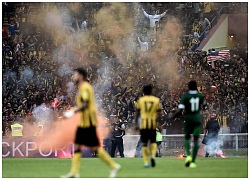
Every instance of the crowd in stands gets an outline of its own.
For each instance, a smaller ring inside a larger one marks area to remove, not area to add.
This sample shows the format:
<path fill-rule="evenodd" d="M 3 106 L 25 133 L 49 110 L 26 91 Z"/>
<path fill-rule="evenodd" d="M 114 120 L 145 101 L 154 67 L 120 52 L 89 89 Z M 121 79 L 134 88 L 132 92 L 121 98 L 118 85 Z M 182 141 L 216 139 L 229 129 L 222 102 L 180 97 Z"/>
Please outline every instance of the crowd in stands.
<path fill-rule="evenodd" d="M 230 58 L 226 61 L 216 61 L 213 67 L 207 63 L 206 59 L 208 54 L 202 51 L 193 51 L 192 46 L 194 37 L 200 41 L 199 36 L 210 22 L 216 11 L 222 7 L 224 3 L 160 3 L 142 3 L 141 5 L 148 14 L 154 14 L 157 9 L 159 15 L 168 9 L 167 14 L 160 22 L 167 21 L 167 17 L 173 16 L 179 18 L 182 25 L 180 29 L 182 42 L 181 46 L 168 53 L 167 58 L 177 54 L 178 58 L 176 69 L 180 74 L 175 77 L 166 77 L 163 84 L 161 78 L 165 68 L 157 62 L 152 63 L 152 59 L 144 57 L 137 61 L 133 60 L 141 57 L 138 39 L 138 33 L 144 40 L 149 42 L 149 50 L 157 42 L 157 38 L 148 36 L 150 31 L 148 19 L 143 15 L 142 11 L 138 11 L 138 20 L 134 27 L 138 32 L 132 40 L 137 42 L 137 52 L 133 58 L 129 57 L 125 48 L 122 59 L 127 59 L 130 63 L 121 63 L 118 58 L 109 52 L 93 52 L 90 56 L 100 58 L 99 63 L 87 66 L 89 81 L 93 84 L 96 92 L 96 101 L 99 108 L 108 118 L 116 115 L 130 127 L 134 121 L 136 100 L 142 95 L 141 89 L 144 84 L 149 83 L 154 84 L 156 96 L 160 98 L 164 109 L 162 118 L 166 120 L 167 114 L 172 112 L 177 108 L 181 96 L 187 89 L 185 85 L 190 79 L 194 78 L 198 81 L 199 89 L 206 97 L 209 109 L 203 112 L 204 124 L 211 112 L 216 112 L 221 126 L 229 126 L 231 133 L 247 132 L 248 112 L 247 106 L 248 70 L 247 62 L 248 58 L 247 54 L 248 48 L 247 44 L 240 44 L 230 51 Z M 46 30 L 39 27 L 34 23 L 29 22 L 31 4 L 27 3 L 16 3 L 16 7 L 9 8 L 12 3 L 3 4 L 3 15 L 8 19 L 3 19 L 2 38 L 2 63 L 3 82 L 2 87 L 3 115 L 3 135 L 9 135 L 10 126 L 13 121 L 33 123 L 40 121 L 35 109 L 40 108 L 39 113 L 53 112 L 53 115 L 48 117 L 48 121 L 55 121 L 62 116 L 62 113 L 74 105 L 74 93 L 69 94 L 66 87 L 71 80 L 71 75 L 59 76 L 57 63 L 53 58 L 52 51 L 56 46 L 55 42 Z M 85 16 L 78 19 L 81 28 L 85 31 L 89 31 L 95 28 L 96 22 L 90 17 L 102 7 L 110 5 L 107 3 L 85 3 L 91 7 Z M 181 115 L 178 119 L 167 120 L 165 127 L 168 133 L 183 133 L 183 119 Z M 99 38 L 106 40 L 109 39 L 103 33 Z M 216 90 L 211 91 L 211 86 L 216 86 Z M 207 20 L 200 18 L 204 15 Z M 29 24 L 29 29 L 25 28 Z M 161 28 L 156 30 L 160 32 Z"/>

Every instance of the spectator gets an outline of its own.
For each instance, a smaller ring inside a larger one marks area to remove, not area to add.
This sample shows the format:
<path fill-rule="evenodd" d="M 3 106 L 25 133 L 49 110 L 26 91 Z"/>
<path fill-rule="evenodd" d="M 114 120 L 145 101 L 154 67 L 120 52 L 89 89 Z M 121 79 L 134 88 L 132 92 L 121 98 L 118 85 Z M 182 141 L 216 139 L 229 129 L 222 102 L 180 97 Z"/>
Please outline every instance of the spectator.
<path fill-rule="evenodd" d="M 205 157 L 209 157 L 215 156 L 215 151 L 217 146 L 218 136 L 219 131 L 220 127 L 218 121 L 216 119 L 216 114 L 214 114 L 214 113 L 210 115 L 210 119 L 206 124 L 204 135 L 205 137 L 203 138 L 207 140 L 203 143 L 206 144 L 206 153 Z"/>
<path fill-rule="evenodd" d="M 160 60 L 141 56 L 142 47 L 134 50 L 135 53 L 128 53 L 127 49 L 123 48 L 123 52 L 117 55 L 107 51 L 107 42 L 114 42 L 105 32 L 92 31 L 101 34 L 99 38 L 107 57 L 105 61 L 109 62 L 105 72 L 100 70 L 100 65 L 102 61 L 97 58 L 102 54 L 98 45 L 98 38 L 90 44 L 90 55 L 91 60 L 90 71 L 90 81 L 94 84 L 101 81 L 101 79 L 105 79 L 101 85 L 96 85 L 97 97 L 100 107 L 104 109 L 105 116 L 109 118 L 111 114 L 119 115 L 123 121 L 128 121 L 128 127 L 132 126 L 134 118 L 134 108 L 137 100 L 140 95 L 140 89 L 144 83 L 156 83 L 157 90 L 156 95 L 160 97 L 165 111 L 170 111 L 175 108 L 179 100 L 180 96 L 184 91 L 183 85 L 192 78 L 197 78 L 200 82 L 200 91 L 205 94 L 210 107 L 218 112 L 218 117 L 222 117 L 223 113 L 228 114 L 227 123 L 231 132 L 246 132 L 248 95 L 247 92 L 248 86 L 247 66 L 248 58 L 247 54 L 248 50 L 248 46 L 244 44 L 236 45 L 231 52 L 230 58 L 225 61 L 214 61 L 214 69 L 207 62 L 207 54 L 199 51 L 187 51 L 191 46 L 193 38 L 199 38 L 202 32 L 202 23 L 192 18 L 195 14 L 186 12 L 190 10 L 184 3 L 167 3 L 163 3 L 164 8 L 171 4 L 172 8 L 170 14 L 175 17 L 180 16 L 180 22 L 187 35 L 182 41 L 183 45 L 181 50 L 170 52 L 162 58 L 174 57 L 178 53 L 176 64 L 172 67 L 178 69 L 180 78 L 176 77 L 172 78 L 168 77 L 162 82 L 161 76 L 165 69 L 165 64 L 154 67 Z M 17 14 L 13 19 L 13 24 L 16 30 L 18 26 L 15 22 L 19 22 L 19 33 L 15 33 L 14 39 L 8 38 L 8 33 L 9 23 L 3 26 L 2 65 L 3 65 L 3 119 L 11 122 L 16 118 L 33 123 L 35 122 L 34 117 L 28 114 L 44 103 L 47 110 L 56 114 L 67 109 L 74 104 L 74 87 L 72 93 L 68 93 L 65 87 L 70 80 L 70 75 L 66 75 L 62 77 L 55 71 L 59 65 L 53 58 L 61 54 L 52 54 L 54 49 L 60 47 L 63 37 L 56 36 L 47 31 L 38 24 L 31 24 L 32 30 L 27 26 L 32 15 L 31 8 L 24 3 L 25 7 L 21 7 L 16 10 Z M 158 48 L 158 39 L 150 37 L 143 23 L 143 16 L 138 12 L 138 21 L 135 26 L 135 32 L 133 40 L 137 41 L 139 36 L 147 39 L 151 39 L 155 47 Z M 168 130 L 167 133 L 182 133 L 182 123 L 181 116 L 167 123 Z M 144 7 L 149 12 L 155 11 L 148 2 Z M 93 29 L 97 27 L 88 16 L 87 27 L 92 24 Z M 204 3 L 198 3 L 199 7 L 198 12 L 204 12 Z M 212 92 L 210 87 L 213 85 L 218 86 L 217 92 Z M 126 39 L 122 36 L 119 40 L 122 44 L 125 47 Z M 154 28 L 156 20 L 150 19 L 150 23 Z M 146 52 L 151 52 L 154 48 L 149 48 L 145 45 Z M 86 16 L 82 13 L 79 17 L 75 17 L 76 20 Z M 204 27 L 209 26 L 209 23 L 204 19 Z M 52 108 L 56 98 L 58 101 L 56 107 Z M 149 76 L 147 77 L 142 76 L 146 71 Z M 157 21 L 161 20 L 157 14 Z M 73 32 L 68 32 L 69 37 Z M 189 39 L 190 32 L 193 36 Z M 26 16 L 29 11 L 30 16 Z M 219 121 L 221 126 L 223 121 Z M 162 30 L 157 29 L 158 33 Z M 151 17 L 156 15 L 147 15 Z"/>
<path fill-rule="evenodd" d="M 201 40 L 205 38 L 209 30 L 210 28 L 211 30 L 211 25 L 210 21 L 206 18 L 204 16 L 202 12 L 200 15 L 200 19 L 199 23 L 201 24 L 201 33 L 204 33 L 202 37 L 201 36 Z"/>
<path fill-rule="evenodd" d="M 123 122 L 117 117 L 119 116 L 115 116 L 115 121 L 113 125 L 113 135 L 111 149 L 111 157 L 115 157 L 116 148 L 118 148 L 119 152 L 121 158 L 124 158 L 124 152 L 123 141 L 123 137 L 125 134 L 125 126 Z"/>
<path fill-rule="evenodd" d="M 138 41 L 140 45 L 141 49 L 141 51 L 145 52 L 146 51 L 148 50 L 148 42 L 142 42 L 138 36 Z"/>
<path fill-rule="evenodd" d="M 85 32 L 87 31 L 87 20 L 83 20 L 81 23 L 81 30 Z"/>
<path fill-rule="evenodd" d="M 143 9 L 142 9 L 145 16 L 146 17 L 150 20 L 150 28 L 154 28 L 156 26 L 156 22 L 159 23 L 160 19 L 165 16 L 167 11 L 163 12 L 165 13 L 159 14 L 157 16 L 156 11 L 154 15 L 151 15 L 147 14 L 145 10 Z"/>
<path fill-rule="evenodd" d="M 206 2 L 202 3 L 204 4 L 204 16 L 209 19 L 212 18 L 213 9 L 214 3 L 212 2 Z"/>

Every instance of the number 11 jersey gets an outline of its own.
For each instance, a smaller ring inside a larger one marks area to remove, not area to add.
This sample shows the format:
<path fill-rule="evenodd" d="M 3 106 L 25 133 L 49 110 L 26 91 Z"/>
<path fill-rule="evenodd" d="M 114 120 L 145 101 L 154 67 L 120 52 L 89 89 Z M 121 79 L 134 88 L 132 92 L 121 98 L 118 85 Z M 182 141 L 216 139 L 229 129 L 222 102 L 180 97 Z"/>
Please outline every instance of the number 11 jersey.
<path fill-rule="evenodd" d="M 201 115 L 200 114 L 201 106 L 204 105 L 202 106 L 206 105 L 206 103 L 205 96 L 197 91 L 195 90 L 191 91 L 189 91 L 189 92 L 183 95 L 182 95 L 179 106 L 180 109 L 185 109 L 185 118 L 192 119 L 192 117 L 196 117 Z M 199 117 L 198 119 L 194 118 L 193 121 L 200 121 Z"/>

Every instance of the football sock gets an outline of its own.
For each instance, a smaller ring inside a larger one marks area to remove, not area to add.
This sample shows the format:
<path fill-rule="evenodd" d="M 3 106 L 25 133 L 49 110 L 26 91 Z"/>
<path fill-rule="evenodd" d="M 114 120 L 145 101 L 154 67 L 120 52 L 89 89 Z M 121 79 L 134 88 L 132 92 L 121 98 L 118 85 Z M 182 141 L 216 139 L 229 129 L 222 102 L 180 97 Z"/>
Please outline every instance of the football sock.
<path fill-rule="evenodd" d="M 74 174 L 79 173 L 79 169 L 80 165 L 81 155 L 82 155 L 80 151 L 76 151 L 78 152 L 74 152 L 74 155 L 72 159 L 71 173 Z"/>
<path fill-rule="evenodd" d="M 192 162 L 195 162 L 195 159 L 197 155 L 199 147 L 198 144 L 198 142 L 194 142 L 193 152 L 192 157 Z"/>
<path fill-rule="evenodd" d="M 151 152 L 151 157 L 154 158 L 156 157 L 157 148 L 157 144 L 156 143 L 152 143 L 150 144 Z"/>
<path fill-rule="evenodd" d="M 143 146 L 142 149 L 142 153 L 144 162 L 144 166 L 145 165 L 149 163 L 148 160 L 149 152 L 148 151 L 148 147 L 147 146 Z"/>
<path fill-rule="evenodd" d="M 190 141 L 187 139 L 185 139 L 185 145 L 186 155 L 189 156 L 190 154 Z"/>
<path fill-rule="evenodd" d="M 115 167 L 115 163 L 107 152 L 102 148 L 98 148 L 97 151 L 98 157 L 102 160 L 112 169 L 116 168 Z"/>

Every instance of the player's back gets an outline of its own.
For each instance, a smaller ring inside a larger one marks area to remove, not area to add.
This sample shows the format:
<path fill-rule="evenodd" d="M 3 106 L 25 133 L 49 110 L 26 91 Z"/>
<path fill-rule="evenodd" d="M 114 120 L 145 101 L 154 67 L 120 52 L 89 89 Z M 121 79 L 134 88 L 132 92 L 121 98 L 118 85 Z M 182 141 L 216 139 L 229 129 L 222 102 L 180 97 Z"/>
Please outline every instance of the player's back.
<path fill-rule="evenodd" d="M 183 95 L 181 101 L 183 102 L 181 103 L 185 105 L 185 115 L 196 115 L 200 114 L 201 105 L 204 105 L 205 103 L 205 99 L 203 94 L 196 92 L 198 93 L 189 93 L 191 92 L 187 93 Z"/>
<path fill-rule="evenodd" d="M 157 113 L 160 109 L 161 111 L 160 102 L 159 98 L 156 97 L 152 95 L 146 95 L 142 97 L 141 97 L 138 102 L 137 107 L 140 111 L 141 116 L 140 129 L 156 129 L 157 124 L 156 120 L 157 116 Z"/>
<path fill-rule="evenodd" d="M 92 126 L 96 126 L 97 124 L 97 119 L 95 102 L 94 97 L 94 90 L 92 86 L 87 82 L 83 82 L 79 89 L 79 91 L 77 97 L 77 105 L 79 106 L 81 105 L 83 100 L 88 102 L 88 104 L 86 108 L 82 111 L 82 115 L 81 119 L 80 124 L 79 126 L 87 128 L 87 127 Z"/>

